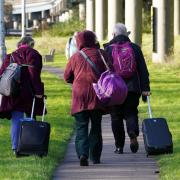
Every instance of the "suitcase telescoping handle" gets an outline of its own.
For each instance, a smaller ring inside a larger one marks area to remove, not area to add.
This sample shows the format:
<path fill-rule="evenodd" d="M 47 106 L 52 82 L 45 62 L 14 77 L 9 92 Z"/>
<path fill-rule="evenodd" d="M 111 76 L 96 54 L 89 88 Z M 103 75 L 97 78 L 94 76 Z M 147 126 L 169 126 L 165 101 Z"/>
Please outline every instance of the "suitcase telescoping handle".
<path fill-rule="evenodd" d="M 42 121 L 44 121 L 45 114 L 46 106 L 46 102 L 47 96 L 45 94 L 43 100 L 44 102 L 43 113 L 42 117 Z"/>
<path fill-rule="evenodd" d="M 42 121 L 44 121 L 45 112 L 46 106 L 46 101 L 47 97 L 45 94 L 43 97 L 44 104 L 42 117 Z M 31 115 L 31 119 L 33 119 L 34 110 L 35 102 L 35 96 L 33 99 L 32 108 Z"/>
<path fill-rule="evenodd" d="M 33 99 L 31 114 L 31 119 L 33 119 L 34 110 L 35 102 L 35 96 Z"/>
<path fill-rule="evenodd" d="M 147 97 L 148 109 L 149 117 L 152 118 L 152 112 L 150 104 L 150 97 L 148 95 Z"/>

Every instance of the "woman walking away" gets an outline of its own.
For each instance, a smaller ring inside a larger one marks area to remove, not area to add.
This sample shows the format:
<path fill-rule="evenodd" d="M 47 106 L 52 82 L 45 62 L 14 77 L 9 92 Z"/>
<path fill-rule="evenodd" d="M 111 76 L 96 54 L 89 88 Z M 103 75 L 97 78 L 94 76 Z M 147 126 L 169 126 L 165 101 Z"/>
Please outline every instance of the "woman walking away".
<path fill-rule="evenodd" d="M 138 150 L 138 143 L 137 138 L 139 134 L 138 117 L 138 111 L 139 99 L 141 95 L 145 97 L 150 95 L 150 88 L 149 75 L 143 54 L 139 46 L 131 42 L 128 36 L 130 32 L 127 32 L 125 25 L 121 23 L 117 23 L 114 28 L 113 35 L 113 39 L 109 43 L 105 44 L 105 51 L 112 57 L 114 70 L 118 74 L 123 78 L 128 88 L 128 93 L 127 97 L 125 101 L 122 105 L 113 106 L 111 109 L 111 118 L 112 130 L 114 135 L 115 141 L 115 147 L 116 145 L 115 153 L 122 154 L 124 146 L 125 140 L 125 134 L 123 120 L 126 120 L 127 132 L 130 139 L 130 148 L 133 153 L 136 153 Z"/>
<path fill-rule="evenodd" d="M 90 158 L 94 164 L 100 163 L 100 159 L 102 150 L 102 133 L 101 128 L 102 112 L 103 108 L 97 97 L 93 88 L 92 83 L 96 83 L 99 77 L 88 62 L 85 59 L 82 55 L 80 51 L 84 52 L 96 66 L 98 70 L 102 73 L 106 70 L 106 68 L 101 58 L 99 51 L 99 44 L 96 43 L 96 38 L 95 34 L 91 31 L 83 31 L 78 33 L 76 38 L 77 46 L 79 51 L 74 54 L 70 59 L 67 65 L 65 70 L 64 77 L 65 81 L 72 84 L 72 111 L 71 109 L 72 114 L 75 118 L 76 122 L 76 137 L 75 144 L 77 155 L 80 160 L 80 166 L 88 166 L 88 159 L 90 154 Z M 110 62 L 106 53 L 102 50 L 100 51 L 109 65 L 108 61 Z M 88 129 L 89 120 L 91 121 L 91 126 L 89 134 Z"/>
<path fill-rule="evenodd" d="M 16 150 L 18 143 L 18 138 L 20 126 L 20 121 L 24 118 L 24 114 L 30 117 L 32 106 L 33 98 L 36 97 L 34 116 L 37 115 L 42 115 L 43 109 L 43 99 L 42 99 L 44 92 L 44 86 L 41 79 L 42 58 L 40 54 L 33 48 L 34 44 L 34 40 L 31 37 L 27 36 L 21 39 L 18 43 L 18 47 L 15 51 L 10 54 L 6 55 L 5 59 L 0 69 L 0 76 L 4 72 L 6 68 L 10 63 L 14 62 L 20 65 L 24 64 L 29 65 L 21 67 L 20 90 L 19 94 L 14 97 L 6 96 L 2 96 L 0 111 L 0 117 L 10 119 L 12 120 L 11 129 L 11 135 L 12 149 L 17 156 Z"/>

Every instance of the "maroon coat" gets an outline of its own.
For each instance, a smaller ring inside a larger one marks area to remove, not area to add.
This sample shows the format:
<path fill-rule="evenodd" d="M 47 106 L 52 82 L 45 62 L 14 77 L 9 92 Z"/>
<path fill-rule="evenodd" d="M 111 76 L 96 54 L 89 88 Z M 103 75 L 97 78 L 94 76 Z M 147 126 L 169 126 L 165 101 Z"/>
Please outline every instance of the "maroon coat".
<path fill-rule="evenodd" d="M 73 114 L 86 110 L 100 109 L 104 109 L 102 105 L 99 101 L 97 97 L 93 88 L 92 83 L 96 83 L 99 77 L 96 74 L 90 65 L 82 56 L 78 50 L 69 60 L 65 70 L 64 77 L 65 81 L 69 83 L 72 83 L 72 106 L 71 113 Z M 91 32 L 89 31 L 85 31 L 80 33 L 77 35 L 77 45 L 79 49 L 79 50 L 83 50 L 91 60 L 95 63 L 97 67 L 100 72 L 104 72 L 106 69 L 104 64 L 98 52 L 98 48 L 94 41 L 93 42 L 93 37 L 91 37 Z M 109 63 L 110 61 L 105 51 L 101 50 L 101 52 L 105 58 L 105 60 Z M 90 33 L 90 38 L 86 37 L 87 33 Z"/>
<path fill-rule="evenodd" d="M 12 53 L 13 58 L 14 56 L 14 61 L 19 64 L 26 64 L 34 66 L 32 67 L 22 67 L 21 74 L 21 89 L 20 94 L 16 97 L 8 97 L 2 96 L 2 99 L 0 109 L 0 117 L 2 118 L 6 118 L 10 119 L 11 117 L 11 112 L 14 111 L 19 111 L 27 113 L 31 113 L 32 102 L 34 94 L 35 95 L 43 95 L 44 93 L 44 86 L 42 82 L 41 81 L 41 77 L 40 77 L 42 66 L 42 57 L 37 51 L 32 48 L 28 46 L 25 46 L 18 49 Z M 43 103 L 42 99 L 38 99 L 37 101 L 36 99 L 35 110 L 35 114 L 37 115 L 41 115 L 43 110 Z M 5 59 L 0 69 L 0 75 L 4 72 L 5 68 L 9 65 L 10 61 L 10 55 L 12 54 L 7 54 L 9 55 L 6 55 Z"/>

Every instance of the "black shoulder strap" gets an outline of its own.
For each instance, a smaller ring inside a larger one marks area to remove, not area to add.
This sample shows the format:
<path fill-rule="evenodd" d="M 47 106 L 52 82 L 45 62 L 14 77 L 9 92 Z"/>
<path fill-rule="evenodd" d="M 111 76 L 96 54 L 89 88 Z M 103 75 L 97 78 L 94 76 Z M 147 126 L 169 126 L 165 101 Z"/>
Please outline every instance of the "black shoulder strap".
<path fill-rule="evenodd" d="M 80 53 L 84 58 L 90 65 L 96 73 L 98 75 L 100 75 L 101 74 L 97 68 L 94 62 L 92 61 L 91 60 L 86 54 L 85 52 L 81 50 Z"/>

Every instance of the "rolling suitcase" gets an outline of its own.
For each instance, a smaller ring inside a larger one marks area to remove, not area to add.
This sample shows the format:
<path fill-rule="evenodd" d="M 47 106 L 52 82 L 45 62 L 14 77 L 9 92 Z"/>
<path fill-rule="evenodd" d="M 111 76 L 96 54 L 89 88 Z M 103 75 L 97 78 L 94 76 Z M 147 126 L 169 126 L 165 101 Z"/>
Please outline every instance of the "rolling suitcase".
<path fill-rule="evenodd" d="M 20 126 L 20 130 L 18 144 L 16 155 L 36 155 L 41 156 L 39 157 L 45 156 L 48 154 L 48 150 L 50 131 L 50 124 L 46 122 L 44 122 L 45 109 L 46 105 L 46 97 L 44 97 L 44 106 L 43 110 L 42 121 L 37 121 L 33 119 L 34 108 L 35 102 L 35 97 L 33 100 L 31 116 L 31 118 L 25 118 L 21 121 Z"/>
<path fill-rule="evenodd" d="M 152 118 L 152 113 L 150 105 L 150 100 L 148 95 L 147 97 L 148 107 L 149 117 L 151 118 L 144 119 L 142 123 L 142 130 L 144 141 L 145 148 L 147 155 L 155 155 L 169 153 L 173 153 L 173 145 L 171 132 L 169 130 L 167 122 L 165 118 Z"/>

